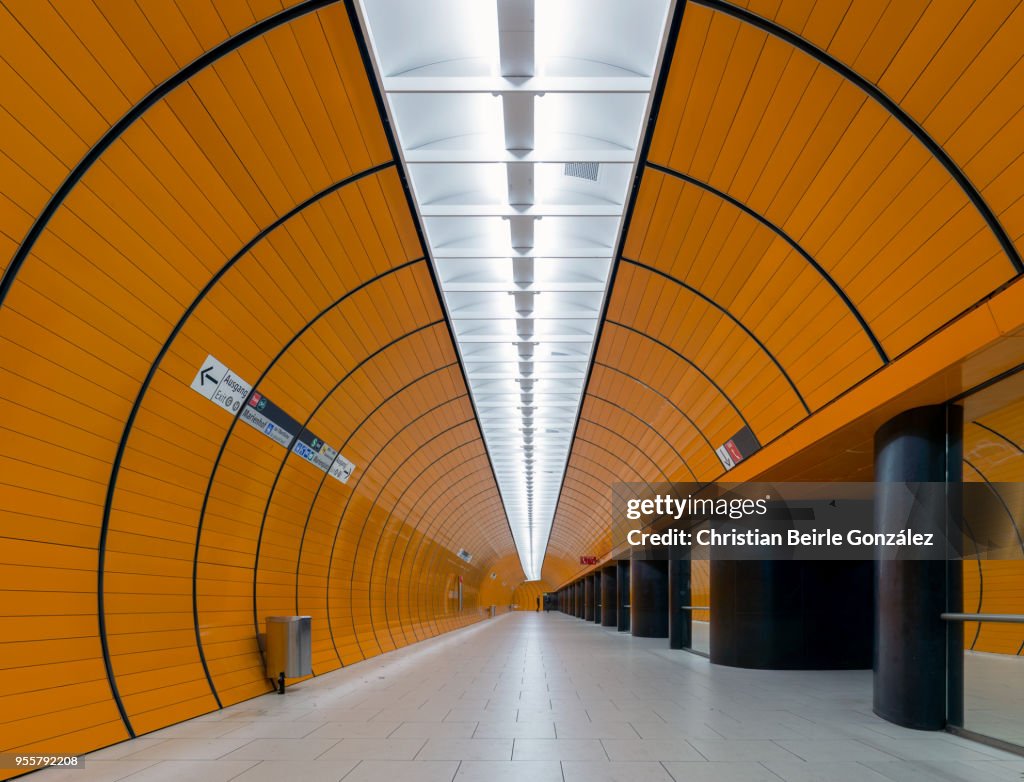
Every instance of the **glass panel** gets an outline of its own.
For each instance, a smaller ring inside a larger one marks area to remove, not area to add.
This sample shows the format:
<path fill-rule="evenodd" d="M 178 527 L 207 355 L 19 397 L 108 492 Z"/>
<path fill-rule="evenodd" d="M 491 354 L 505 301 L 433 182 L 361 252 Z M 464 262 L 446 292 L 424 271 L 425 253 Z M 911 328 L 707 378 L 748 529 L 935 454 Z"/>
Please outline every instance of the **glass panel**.
<path fill-rule="evenodd" d="M 964 482 L 983 484 L 991 502 L 968 502 L 965 507 L 966 530 L 980 546 L 964 562 L 964 612 L 991 615 L 1024 615 L 1024 373 L 1019 373 L 964 399 Z M 1024 624 L 988 621 L 964 623 L 964 729 L 1024 747 Z"/>

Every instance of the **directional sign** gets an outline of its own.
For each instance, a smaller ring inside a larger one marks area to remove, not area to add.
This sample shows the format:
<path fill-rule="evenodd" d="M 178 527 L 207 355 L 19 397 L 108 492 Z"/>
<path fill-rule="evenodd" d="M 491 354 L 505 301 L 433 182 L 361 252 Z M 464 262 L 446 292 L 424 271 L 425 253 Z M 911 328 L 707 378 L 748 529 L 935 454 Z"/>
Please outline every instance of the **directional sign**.
<path fill-rule="evenodd" d="M 239 414 L 240 419 L 295 454 L 345 484 L 356 466 L 262 394 L 259 390 L 253 391 L 252 386 L 238 376 L 212 355 L 208 355 L 198 370 L 191 384 L 191 388 L 224 409 Z"/>
<path fill-rule="evenodd" d="M 727 470 L 732 469 L 736 463 L 732 456 L 729 449 L 724 445 L 717 447 L 716 452 L 723 466 Z"/>
<path fill-rule="evenodd" d="M 249 396 L 248 402 L 240 414 L 240 418 L 251 426 L 259 430 L 276 442 L 287 448 L 291 447 L 296 434 L 301 428 L 297 421 L 272 402 L 258 391 Z"/>
<path fill-rule="evenodd" d="M 748 426 L 744 426 L 739 432 L 715 450 L 725 469 L 730 469 L 759 450 L 761 446 L 758 440 Z"/>
<path fill-rule="evenodd" d="M 336 457 L 329 471 L 330 475 L 343 483 L 347 482 L 355 468 L 355 465 L 344 457 L 339 453 Z"/>
<path fill-rule="evenodd" d="M 322 440 L 304 427 L 292 446 L 293 452 L 325 472 L 329 471 L 337 456 L 337 452 Z"/>
<path fill-rule="evenodd" d="M 234 373 L 224 364 L 209 354 L 206 359 L 201 365 L 191 384 L 191 388 L 219 406 L 233 413 L 237 413 L 248 396 L 252 389 L 251 385 Z"/>

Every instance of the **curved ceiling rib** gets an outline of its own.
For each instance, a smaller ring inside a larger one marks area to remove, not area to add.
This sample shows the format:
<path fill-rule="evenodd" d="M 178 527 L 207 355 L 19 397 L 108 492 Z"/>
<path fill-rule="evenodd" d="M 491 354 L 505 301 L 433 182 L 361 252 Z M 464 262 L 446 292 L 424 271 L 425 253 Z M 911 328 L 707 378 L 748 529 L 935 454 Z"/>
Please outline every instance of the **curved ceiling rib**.
<path fill-rule="evenodd" d="M 698 289 L 662 270 L 639 261 L 622 256 L 621 261 L 635 267 L 664 278 L 693 294 L 725 315 L 731 322 L 744 331 L 747 335 L 770 360 L 777 368 L 801 403 L 806 413 L 811 413 L 806 401 L 789 374 L 781 364 L 778 359 L 750 329 L 739 319 L 723 306 L 704 294 Z"/>
<path fill-rule="evenodd" d="M 174 90 L 187 82 L 197 74 L 246 44 L 298 18 L 341 0 L 304 0 L 238 32 L 203 54 L 156 86 L 105 132 L 82 159 L 76 164 L 36 218 L 0 278 L 0 307 L 4 306 L 8 294 L 23 264 L 52 217 L 87 172 L 122 135 L 153 106 L 161 101 Z"/>
<path fill-rule="evenodd" d="M 604 363 L 599 361 L 595 361 L 595 367 L 614 372 L 657 395 L 659 397 L 682 417 L 693 430 L 697 433 L 713 455 L 715 450 L 708 438 L 692 419 L 667 396 L 652 386 L 625 372 L 610 364 Z"/>
<path fill-rule="evenodd" d="M 653 433 L 673 452 L 683 466 L 689 472 L 691 477 L 695 479 L 696 477 L 686 460 L 666 436 L 646 420 L 638 416 L 630 410 L 588 389 L 588 398 L 593 399 L 608 405 L 624 413 L 634 419 Z"/>
<path fill-rule="evenodd" d="M 741 409 L 712 377 L 692 360 L 673 347 L 657 337 L 647 333 L 638 328 L 629 325 L 622 322 L 606 318 L 605 322 L 624 330 L 643 339 L 648 340 L 672 354 L 696 371 L 725 399 L 744 425 L 750 426 L 749 422 L 744 415 Z"/>
<path fill-rule="evenodd" d="M 705 182 L 696 178 L 647 160 L 646 167 L 689 183 L 722 199 L 756 220 L 781 238 L 806 260 L 824 279 L 842 301 L 851 314 L 855 317 L 883 363 L 888 363 L 889 358 L 881 344 L 862 315 L 842 288 L 814 257 L 809 253 L 795 240 L 784 231 L 765 217 L 745 204 Z M 624 256 L 622 260 L 630 260 Z"/>
<path fill-rule="evenodd" d="M 1024 273 L 1024 264 L 1014 243 L 982 195 L 940 144 L 935 141 L 925 129 L 875 84 L 816 46 L 812 42 L 773 22 L 747 10 L 722 0 L 684 0 L 731 16 L 745 23 L 763 30 L 797 48 L 834 71 L 866 93 L 911 132 L 956 182 L 970 200 L 995 236 L 1016 273 Z"/>

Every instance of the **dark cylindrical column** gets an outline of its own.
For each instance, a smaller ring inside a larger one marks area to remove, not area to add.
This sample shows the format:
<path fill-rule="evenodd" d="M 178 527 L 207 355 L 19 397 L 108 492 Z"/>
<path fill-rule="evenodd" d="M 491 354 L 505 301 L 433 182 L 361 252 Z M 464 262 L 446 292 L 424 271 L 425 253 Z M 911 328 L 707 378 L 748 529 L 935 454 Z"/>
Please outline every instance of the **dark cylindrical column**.
<path fill-rule="evenodd" d="M 963 660 L 962 624 L 942 621 L 942 612 L 962 612 L 962 570 L 959 560 L 916 561 L 883 558 L 877 563 L 875 584 L 874 713 L 906 728 L 941 730 L 948 722 L 962 724 Z M 908 526 L 942 530 L 957 551 L 961 544 L 962 408 L 944 405 L 915 408 L 894 417 L 875 433 L 875 532 L 895 532 Z M 929 491 L 913 486 L 914 504 L 908 506 L 906 482 L 943 484 Z"/>
<path fill-rule="evenodd" d="M 595 607 L 593 621 L 599 625 L 602 621 L 602 589 L 601 584 L 602 576 L 600 570 L 596 570 L 593 575 L 594 585 L 594 603 Z"/>
<path fill-rule="evenodd" d="M 601 620 L 602 626 L 613 627 L 617 625 L 618 606 L 617 579 L 617 568 L 614 564 L 604 568 L 601 572 L 601 601 L 602 605 Z"/>
<path fill-rule="evenodd" d="M 618 610 L 617 621 L 617 630 L 625 632 L 630 631 L 630 562 L 626 560 L 620 560 L 616 563 L 617 571 L 616 580 L 618 593 L 617 606 Z"/>
<path fill-rule="evenodd" d="M 630 619 L 632 636 L 663 638 L 668 636 L 668 561 L 640 560 L 631 560 L 630 569 Z"/>
<path fill-rule="evenodd" d="M 867 669 L 871 662 L 872 595 L 872 561 L 734 561 L 713 559 L 710 564 L 712 607 L 710 618 L 710 658 L 713 663 L 736 667 L 776 670 L 808 669 Z"/>
<path fill-rule="evenodd" d="M 673 649 L 683 649 L 691 646 L 691 613 L 689 609 L 691 605 L 690 572 L 690 560 L 669 560 L 668 567 L 669 595 L 669 647 Z"/>
<path fill-rule="evenodd" d="M 594 611 L 594 583 L 592 574 L 584 577 L 585 612 L 583 618 L 587 621 L 593 621 Z"/>
<path fill-rule="evenodd" d="M 578 618 L 582 618 L 584 614 L 584 584 L 582 580 L 576 582 L 575 586 L 576 594 L 576 609 L 575 616 Z"/>

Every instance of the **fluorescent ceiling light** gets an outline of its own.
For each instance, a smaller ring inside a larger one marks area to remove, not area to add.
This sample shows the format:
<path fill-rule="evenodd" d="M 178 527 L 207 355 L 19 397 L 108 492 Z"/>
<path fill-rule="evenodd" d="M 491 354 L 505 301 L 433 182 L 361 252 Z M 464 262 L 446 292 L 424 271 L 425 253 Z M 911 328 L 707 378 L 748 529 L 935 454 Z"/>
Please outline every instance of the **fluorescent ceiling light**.
<path fill-rule="evenodd" d="M 361 0 L 361 9 L 435 269 L 526 579 L 539 579 L 580 404 L 636 160 L 670 0 Z"/>

